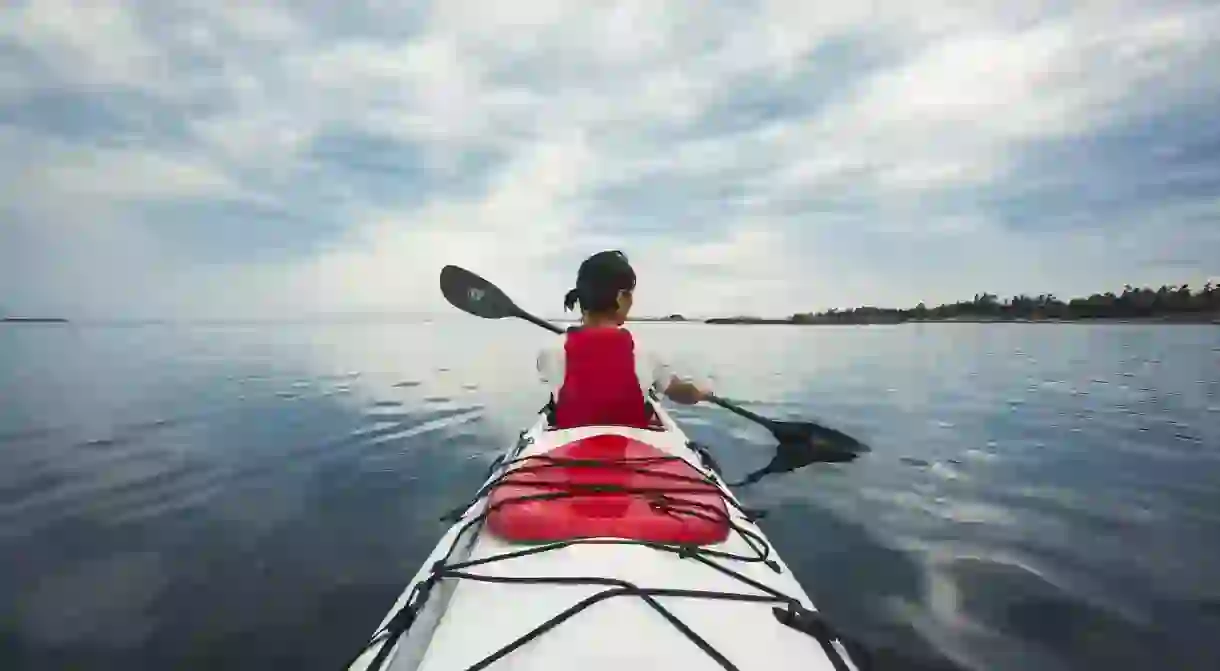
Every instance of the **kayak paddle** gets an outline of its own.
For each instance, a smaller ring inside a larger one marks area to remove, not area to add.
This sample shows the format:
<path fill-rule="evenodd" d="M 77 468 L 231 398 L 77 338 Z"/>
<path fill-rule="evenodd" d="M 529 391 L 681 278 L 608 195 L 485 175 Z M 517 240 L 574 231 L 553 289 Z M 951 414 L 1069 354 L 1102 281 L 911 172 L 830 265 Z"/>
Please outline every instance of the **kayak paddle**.
<path fill-rule="evenodd" d="M 853 461 L 859 454 L 848 450 L 837 449 L 834 445 L 820 444 L 815 439 L 811 444 L 779 442 L 771 461 L 763 467 L 747 474 L 743 479 L 730 485 L 735 488 L 743 487 L 754 483 L 768 476 L 791 472 L 797 470 L 813 463 L 832 463 Z"/>
<path fill-rule="evenodd" d="M 449 302 L 460 309 L 476 316 L 491 319 L 514 317 L 523 319 L 561 335 L 564 330 L 519 308 L 506 294 L 493 284 L 474 273 L 457 266 L 447 265 L 442 269 L 440 276 L 441 291 Z"/>
<path fill-rule="evenodd" d="M 811 422 L 783 422 L 769 419 L 744 409 L 729 401 L 708 393 L 707 400 L 767 428 L 782 446 L 789 446 L 772 463 L 778 467 L 781 461 L 789 471 L 800 466 L 788 466 L 806 459 L 801 466 L 815 461 L 832 462 L 851 461 L 860 454 L 871 451 L 866 445 L 842 432 Z M 446 265 L 440 273 L 440 288 L 447 300 L 457 308 L 475 316 L 491 319 L 520 318 L 559 334 L 565 333 L 563 329 L 520 308 L 502 291 L 492 283 L 472 272 L 454 265 Z"/>
<path fill-rule="evenodd" d="M 782 445 L 808 445 L 818 450 L 818 461 L 850 461 L 863 452 L 869 452 L 870 448 L 856 439 L 840 431 L 811 422 L 778 421 L 763 417 L 712 394 L 707 394 L 707 400 L 767 428 Z M 790 453 L 785 457 L 785 462 L 792 463 L 794 455 Z M 786 470 L 793 470 L 797 466 Z"/>

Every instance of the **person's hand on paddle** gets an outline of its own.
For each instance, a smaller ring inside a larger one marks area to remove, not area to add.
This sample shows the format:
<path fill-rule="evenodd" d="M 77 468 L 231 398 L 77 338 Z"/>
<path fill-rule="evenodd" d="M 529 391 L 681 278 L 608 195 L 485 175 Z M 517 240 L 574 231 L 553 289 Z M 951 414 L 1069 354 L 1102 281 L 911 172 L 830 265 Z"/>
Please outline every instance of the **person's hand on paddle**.
<path fill-rule="evenodd" d="M 711 390 L 705 390 L 701 388 L 693 382 L 681 379 L 676 376 L 672 378 L 670 383 L 664 392 L 666 396 L 675 402 L 686 405 L 693 405 L 708 399 Z"/>

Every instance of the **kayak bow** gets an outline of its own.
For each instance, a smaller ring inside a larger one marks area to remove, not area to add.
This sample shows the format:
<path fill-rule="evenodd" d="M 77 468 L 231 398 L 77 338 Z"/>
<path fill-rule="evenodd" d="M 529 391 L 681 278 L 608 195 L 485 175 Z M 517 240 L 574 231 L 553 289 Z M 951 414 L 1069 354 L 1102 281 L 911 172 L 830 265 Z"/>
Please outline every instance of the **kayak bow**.
<path fill-rule="evenodd" d="M 482 669 L 614 671 L 664 667 L 694 671 L 719 669 L 749 671 L 857 671 L 846 650 L 747 511 L 728 490 L 707 450 L 690 440 L 655 399 L 651 399 L 657 425 L 649 429 L 607 426 L 552 430 L 546 410 L 491 467 L 488 478 L 468 506 L 454 512 L 451 525 L 350 667 L 351 671 L 478 671 Z"/>

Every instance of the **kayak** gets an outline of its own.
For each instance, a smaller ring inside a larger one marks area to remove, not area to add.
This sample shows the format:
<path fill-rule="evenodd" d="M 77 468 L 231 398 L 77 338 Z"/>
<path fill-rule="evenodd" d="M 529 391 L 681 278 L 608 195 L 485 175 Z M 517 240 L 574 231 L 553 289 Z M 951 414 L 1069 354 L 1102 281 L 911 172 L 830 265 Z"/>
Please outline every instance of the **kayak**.
<path fill-rule="evenodd" d="M 649 398 L 654 424 L 648 428 L 601 426 L 554 429 L 550 404 L 491 466 L 486 480 L 469 502 L 448 516 L 453 522 L 349 668 L 353 671 L 609 670 L 666 668 L 755 671 L 857 671 L 846 649 L 756 523 L 755 515 L 743 508 L 726 485 L 713 458 L 704 447 L 689 439 L 656 399 Z"/>

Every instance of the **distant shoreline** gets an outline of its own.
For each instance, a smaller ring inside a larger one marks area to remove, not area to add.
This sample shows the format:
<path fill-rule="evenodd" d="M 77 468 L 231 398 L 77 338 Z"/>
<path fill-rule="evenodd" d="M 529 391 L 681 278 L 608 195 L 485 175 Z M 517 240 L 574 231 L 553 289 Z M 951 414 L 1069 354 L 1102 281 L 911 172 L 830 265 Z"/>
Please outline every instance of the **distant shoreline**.
<path fill-rule="evenodd" d="M 1020 294 L 1002 300 L 994 293 L 976 293 L 972 299 L 930 307 L 923 303 L 907 308 L 864 306 L 846 309 L 837 308 L 815 313 L 796 313 L 780 320 L 739 315 L 705 320 L 710 324 L 747 324 L 835 325 L 926 323 L 1013 324 L 1220 324 L 1220 287 L 1209 281 L 1199 292 L 1192 291 L 1188 285 L 1137 288 L 1126 284 L 1121 293 L 1108 292 L 1062 300 L 1051 294 L 1030 295 Z"/>
<path fill-rule="evenodd" d="M 717 325 L 772 325 L 817 326 L 897 325 L 902 324 L 1020 324 L 1043 325 L 1100 324 L 1220 325 L 1220 315 L 1168 315 L 1156 317 L 1105 317 L 1042 319 L 1000 319 L 970 318 L 918 319 L 914 318 L 902 319 L 811 320 L 777 319 L 743 317 L 706 319 L 702 323 Z"/>
<path fill-rule="evenodd" d="M 58 317 L 1 317 L 0 323 L 69 323 L 67 319 Z"/>
<path fill-rule="evenodd" d="M 701 320 L 689 319 L 680 314 L 672 314 L 667 316 L 661 317 L 648 316 L 642 317 L 628 317 L 626 321 L 629 322 L 698 322 Z"/>

